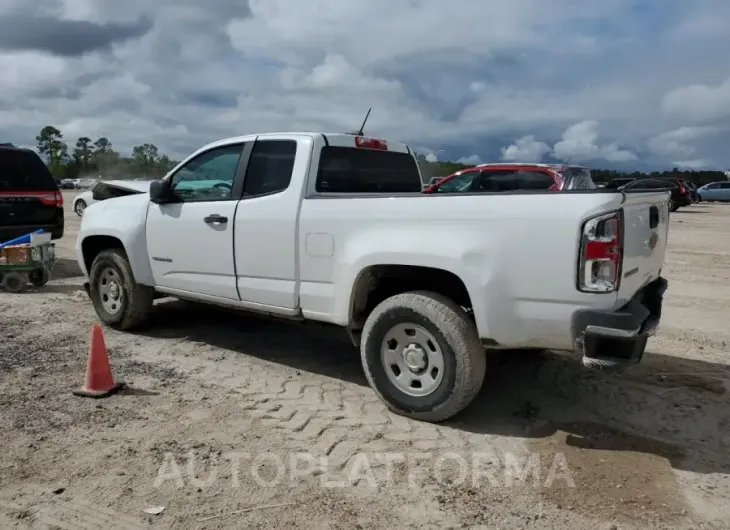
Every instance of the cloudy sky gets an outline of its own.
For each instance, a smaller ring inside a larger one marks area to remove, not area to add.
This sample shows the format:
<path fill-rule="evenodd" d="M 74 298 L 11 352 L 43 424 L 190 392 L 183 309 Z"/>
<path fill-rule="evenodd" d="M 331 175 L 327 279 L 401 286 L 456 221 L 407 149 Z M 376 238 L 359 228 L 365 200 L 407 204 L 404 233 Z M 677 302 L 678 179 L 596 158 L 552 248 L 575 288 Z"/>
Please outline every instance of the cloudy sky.
<path fill-rule="evenodd" d="M 79 136 L 107 136 L 117 149 L 127 153 L 136 144 L 151 142 L 178 159 L 208 141 L 246 133 L 289 130 L 346 131 L 357 127 L 369 107 L 374 107 L 366 132 L 406 142 L 435 158 L 468 161 L 572 159 L 595 167 L 642 168 L 669 166 L 730 169 L 730 0 L 225 0 L 0 0 L 0 140 L 31 146 L 39 129 L 49 123 L 61 129 L 69 145 Z"/>

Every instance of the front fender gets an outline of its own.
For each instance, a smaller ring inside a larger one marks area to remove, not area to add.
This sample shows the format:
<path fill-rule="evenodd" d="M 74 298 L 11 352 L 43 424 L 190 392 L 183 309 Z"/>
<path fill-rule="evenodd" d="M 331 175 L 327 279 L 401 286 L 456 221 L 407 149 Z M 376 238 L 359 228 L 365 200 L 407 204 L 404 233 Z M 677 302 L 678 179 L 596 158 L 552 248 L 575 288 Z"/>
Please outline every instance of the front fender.
<path fill-rule="evenodd" d="M 137 283 L 154 287 L 154 280 L 149 260 L 146 237 L 146 221 L 149 202 L 149 194 L 139 194 L 100 201 L 92 204 L 84 211 L 76 243 L 76 257 L 83 274 L 88 278 L 88 273 L 84 251 L 84 242 L 95 236 L 103 236 L 117 239 L 122 245 L 128 258 Z"/>

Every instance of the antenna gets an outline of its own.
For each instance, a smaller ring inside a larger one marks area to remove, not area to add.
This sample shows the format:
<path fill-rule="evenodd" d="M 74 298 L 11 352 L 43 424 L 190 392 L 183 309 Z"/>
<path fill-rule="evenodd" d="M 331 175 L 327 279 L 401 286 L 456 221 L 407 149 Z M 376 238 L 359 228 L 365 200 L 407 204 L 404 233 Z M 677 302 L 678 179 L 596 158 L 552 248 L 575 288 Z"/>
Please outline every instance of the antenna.
<path fill-rule="evenodd" d="M 572 158 L 572 156 L 571 156 L 564 162 L 564 166 L 565 165 L 567 166 Z"/>
<path fill-rule="evenodd" d="M 369 109 L 361 126 L 359 130 L 347 133 L 348 134 L 359 136 L 363 136 L 364 134 L 363 130 L 371 112 L 372 108 L 369 108 Z"/>
<path fill-rule="evenodd" d="M 359 130 L 358 129 L 359 136 L 362 136 L 364 133 L 364 128 L 367 121 L 371 112 L 372 108 L 369 108 L 369 109 L 361 126 Z"/>

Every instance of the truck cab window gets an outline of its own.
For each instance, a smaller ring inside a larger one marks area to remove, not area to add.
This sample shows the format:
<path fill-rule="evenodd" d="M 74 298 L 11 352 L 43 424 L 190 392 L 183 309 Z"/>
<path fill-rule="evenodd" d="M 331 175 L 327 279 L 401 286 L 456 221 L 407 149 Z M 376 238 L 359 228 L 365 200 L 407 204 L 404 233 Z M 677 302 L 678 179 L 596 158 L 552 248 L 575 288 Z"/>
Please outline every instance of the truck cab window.
<path fill-rule="evenodd" d="M 254 145 L 244 181 L 243 194 L 244 198 L 281 192 L 287 189 L 291 181 L 298 143 L 294 140 L 271 140 L 257 140 Z"/>
<path fill-rule="evenodd" d="M 184 202 L 221 200 L 230 199 L 238 162 L 242 151 L 242 145 L 238 144 L 216 148 L 201 154 L 187 163 L 173 175 L 171 184 L 173 193 Z"/>

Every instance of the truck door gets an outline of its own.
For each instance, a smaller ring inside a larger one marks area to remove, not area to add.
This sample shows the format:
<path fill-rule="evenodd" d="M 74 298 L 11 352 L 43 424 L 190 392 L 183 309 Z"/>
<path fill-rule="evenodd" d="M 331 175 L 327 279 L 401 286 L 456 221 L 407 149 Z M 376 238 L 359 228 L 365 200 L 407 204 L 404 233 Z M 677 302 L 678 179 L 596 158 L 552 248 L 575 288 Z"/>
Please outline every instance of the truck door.
<path fill-rule="evenodd" d="M 150 203 L 146 227 L 147 243 L 153 275 L 157 286 L 203 295 L 238 300 L 234 258 L 234 216 L 241 193 L 242 178 L 236 178 L 240 160 L 247 144 L 239 143 L 214 148 L 198 154 L 169 177 L 177 202 L 162 204 Z M 242 162 L 241 174 L 246 168 Z"/>

